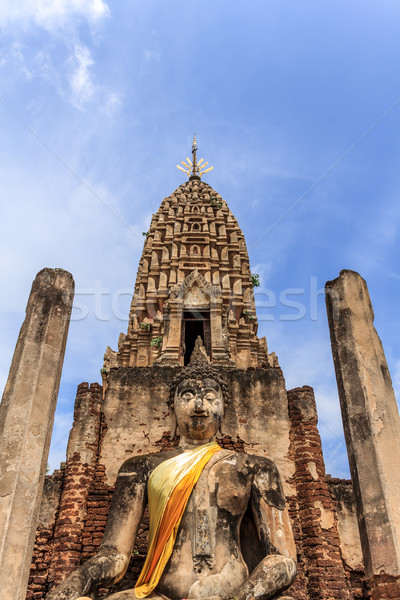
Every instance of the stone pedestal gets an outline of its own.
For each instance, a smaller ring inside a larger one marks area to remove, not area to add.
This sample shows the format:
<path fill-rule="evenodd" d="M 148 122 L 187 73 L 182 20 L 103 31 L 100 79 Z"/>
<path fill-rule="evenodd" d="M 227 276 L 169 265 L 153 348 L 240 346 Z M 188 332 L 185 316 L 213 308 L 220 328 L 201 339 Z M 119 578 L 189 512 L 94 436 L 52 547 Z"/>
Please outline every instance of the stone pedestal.
<path fill-rule="evenodd" d="M 326 284 L 326 299 L 333 355 L 348 453 L 357 509 L 366 574 L 372 585 L 372 598 L 400 598 L 400 423 L 397 405 L 382 345 L 373 324 L 374 316 L 366 283 L 357 272 L 341 271 L 339 278 Z"/>
<path fill-rule="evenodd" d="M 26 317 L 20 332 L 0 409 L 0 563 L 2 600 L 24 600 L 44 481 L 58 391 L 59 386 L 74 292 L 74 282 L 71 274 L 60 269 L 43 269 L 37 276 L 33 284 L 26 311 Z"/>

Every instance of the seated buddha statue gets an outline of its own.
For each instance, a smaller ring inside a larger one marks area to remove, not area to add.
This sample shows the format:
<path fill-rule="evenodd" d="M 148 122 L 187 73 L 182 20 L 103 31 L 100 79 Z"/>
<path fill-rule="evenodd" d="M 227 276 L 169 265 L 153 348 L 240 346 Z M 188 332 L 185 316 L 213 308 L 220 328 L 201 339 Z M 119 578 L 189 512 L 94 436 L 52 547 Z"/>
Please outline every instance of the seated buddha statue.
<path fill-rule="evenodd" d="M 227 386 L 217 370 L 206 359 L 198 342 L 189 365 L 180 371 L 171 388 L 170 409 L 180 435 L 180 445 L 173 450 L 130 458 L 120 467 L 103 540 L 98 552 L 47 594 L 46 600 L 86 600 L 94 598 L 97 589 L 119 582 L 126 572 L 146 505 L 149 504 L 149 552 L 135 588 L 110 594 L 106 600 L 132 600 L 145 597 L 155 600 L 201 599 L 206 600 L 293 600 L 283 592 L 292 584 L 296 574 L 296 551 L 278 470 L 273 462 L 266 458 L 221 448 L 215 441 L 229 400 Z"/>

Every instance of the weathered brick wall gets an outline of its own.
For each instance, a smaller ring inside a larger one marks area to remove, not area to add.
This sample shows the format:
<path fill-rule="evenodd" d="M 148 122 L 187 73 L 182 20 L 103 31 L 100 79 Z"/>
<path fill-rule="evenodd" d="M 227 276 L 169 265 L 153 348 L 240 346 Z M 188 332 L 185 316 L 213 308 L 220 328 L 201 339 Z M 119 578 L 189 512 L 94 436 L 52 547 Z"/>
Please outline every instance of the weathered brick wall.
<path fill-rule="evenodd" d="M 52 475 L 46 476 L 41 505 L 38 526 L 35 541 L 30 574 L 26 596 L 27 600 L 39 599 L 43 598 L 47 590 L 48 572 L 50 564 L 54 537 L 54 531 L 60 499 L 64 474 L 64 470 L 56 470 Z"/>
<path fill-rule="evenodd" d="M 101 543 L 103 537 L 108 514 L 112 498 L 113 488 L 105 483 L 105 470 L 104 466 L 97 464 L 95 471 L 95 475 L 88 492 L 87 501 L 87 510 L 82 531 L 82 541 L 81 562 L 85 561 L 96 553 Z M 100 590 L 100 596 L 105 594 L 101 592 L 106 590 Z"/>
<path fill-rule="evenodd" d="M 61 581 L 80 564 L 82 548 L 82 532 L 87 509 L 87 500 L 89 489 L 93 479 L 98 458 L 102 393 L 102 387 L 98 384 L 81 383 L 78 387 L 75 405 L 73 426 L 70 435 L 67 450 L 67 460 L 59 510 L 54 533 L 54 541 L 49 572 L 49 582 L 51 586 Z"/>
<path fill-rule="evenodd" d="M 62 580 L 82 561 L 82 536 L 88 492 L 94 477 L 99 452 L 102 387 L 98 384 L 81 383 L 78 387 L 74 412 L 74 420 L 69 439 L 67 451 L 67 460 L 62 471 L 57 471 L 51 476 L 46 477 L 39 522 L 36 537 L 31 570 L 26 599 L 41 600 L 54 584 Z"/>
<path fill-rule="evenodd" d="M 381 575 L 379 576 L 374 576 L 373 581 L 369 582 L 372 588 L 371 596 L 371 600 L 400 600 L 400 578 L 393 577 L 386 575 Z"/>
<path fill-rule="evenodd" d="M 299 513 L 299 504 L 296 495 L 287 498 L 289 515 L 291 519 L 292 527 L 297 553 L 297 573 L 295 581 L 289 589 L 287 593 L 292 595 L 297 600 L 308 600 L 308 590 L 307 561 L 304 553 L 303 544 L 303 533 Z M 295 460 L 295 453 L 294 445 L 292 441 L 292 431 L 290 435 L 291 440 L 290 449 L 290 455 L 293 461 Z M 292 487 L 295 487 L 295 473 L 291 481 Z"/>
<path fill-rule="evenodd" d="M 306 570 L 308 600 L 343 600 L 353 598 L 342 559 L 335 509 L 326 478 L 321 442 L 317 427 L 317 416 L 315 400 L 312 388 L 306 386 L 288 391 L 289 414 L 291 421 L 291 441 L 296 467 L 294 478 L 297 492 L 298 516 L 301 532 L 301 548 L 303 553 L 299 564 Z"/>

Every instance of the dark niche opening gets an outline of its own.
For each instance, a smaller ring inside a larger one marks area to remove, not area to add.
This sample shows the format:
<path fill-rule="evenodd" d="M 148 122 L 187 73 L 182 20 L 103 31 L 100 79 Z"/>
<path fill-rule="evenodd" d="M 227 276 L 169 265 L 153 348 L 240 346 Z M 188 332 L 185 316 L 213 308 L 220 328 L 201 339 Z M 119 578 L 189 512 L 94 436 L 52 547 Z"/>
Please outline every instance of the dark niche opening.
<path fill-rule="evenodd" d="M 210 324 L 210 316 L 209 311 L 200 311 L 196 309 L 188 309 L 183 312 L 182 333 L 182 349 L 184 357 L 184 365 L 188 364 L 195 345 L 195 341 L 199 335 L 203 342 L 203 344 L 209 357 L 211 358 L 211 347 Z"/>

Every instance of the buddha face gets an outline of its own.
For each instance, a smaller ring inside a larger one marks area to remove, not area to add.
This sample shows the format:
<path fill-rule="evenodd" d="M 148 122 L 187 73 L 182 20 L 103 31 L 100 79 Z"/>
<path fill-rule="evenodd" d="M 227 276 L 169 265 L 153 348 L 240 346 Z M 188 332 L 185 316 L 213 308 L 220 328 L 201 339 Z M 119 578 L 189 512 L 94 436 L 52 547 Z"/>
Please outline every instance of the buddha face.
<path fill-rule="evenodd" d="M 206 378 L 207 379 L 185 379 L 178 385 L 175 396 L 174 409 L 177 422 L 181 436 L 193 440 L 208 440 L 214 437 L 220 426 L 223 417 L 224 409 L 224 403 L 221 389 L 219 384 L 215 380 Z"/>

